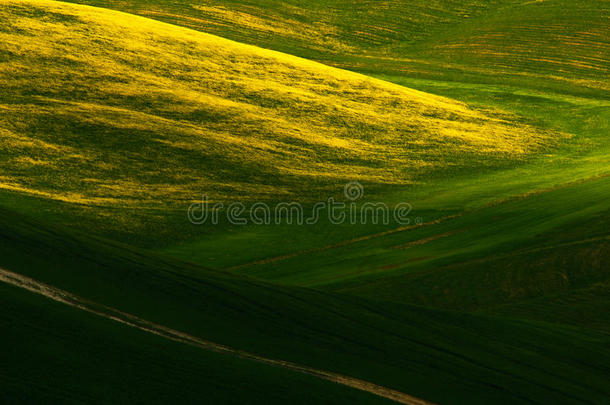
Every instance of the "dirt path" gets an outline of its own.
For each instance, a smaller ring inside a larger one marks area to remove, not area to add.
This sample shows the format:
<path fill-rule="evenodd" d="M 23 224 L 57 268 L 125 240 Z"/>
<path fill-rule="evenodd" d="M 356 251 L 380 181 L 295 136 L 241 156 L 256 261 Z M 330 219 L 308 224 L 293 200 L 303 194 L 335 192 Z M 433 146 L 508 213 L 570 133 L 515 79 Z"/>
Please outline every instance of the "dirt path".
<path fill-rule="evenodd" d="M 302 373 L 364 391 L 404 404 L 415 405 L 431 405 L 431 403 L 398 391 L 381 386 L 362 380 L 331 372 L 300 365 L 286 361 L 268 358 L 204 340 L 188 334 L 150 322 L 135 316 L 79 297 L 68 292 L 30 278 L 0 268 L 0 281 L 46 297 L 53 300 L 150 333 L 207 350 L 233 355 L 245 359 Z"/>

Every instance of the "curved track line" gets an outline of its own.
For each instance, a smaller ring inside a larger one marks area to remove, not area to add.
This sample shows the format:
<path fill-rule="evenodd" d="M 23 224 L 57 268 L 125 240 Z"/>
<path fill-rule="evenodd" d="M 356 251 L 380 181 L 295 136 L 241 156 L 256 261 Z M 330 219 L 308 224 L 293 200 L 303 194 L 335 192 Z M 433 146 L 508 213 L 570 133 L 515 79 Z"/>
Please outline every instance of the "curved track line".
<path fill-rule="evenodd" d="M 377 238 L 426 226 L 433 225 L 455 218 L 460 217 L 462 213 L 443 217 L 434 220 L 414 225 L 409 225 L 373 234 L 366 235 L 352 239 L 346 240 L 329 245 L 296 252 L 280 256 L 257 260 L 255 261 L 228 267 L 221 269 L 229 271 L 260 264 L 265 264 L 290 259 L 298 256 L 325 251 L 328 250 L 342 247 Z"/>
<path fill-rule="evenodd" d="M 610 173 L 603 173 L 597 175 L 546 188 L 536 189 L 520 194 L 515 195 L 489 202 L 479 207 L 454 214 L 438 218 L 437 219 L 419 224 L 404 226 L 373 234 L 366 235 L 328 245 L 295 252 L 273 257 L 270 257 L 223 268 L 222 270 L 231 271 L 257 265 L 266 264 L 289 259 L 300 256 L 324 251 L 342 247 L 373 239 L 430 225 L 434 225 L 463 216 L 467 214 L 471 214 L 488 208 L 515 201 L 526 199 L 533 196 L 550 192 L 566 188 L 583 183 L 600 179 L 610 177 Z M 446 235 L 438 235 L 442 237 Z M 398 245 L 394 247 L 400 248 Z"/>
<path fill-rule="evenodd" d="M 366 381 L 332 372 L 317 369 L 282 360 L 268 358 L 205 340 L 158 324 L 153 323 L 133 315 L 79 297 L 73 294 L 19 274 L 8 271 L 0 268 L 0 281 L 46 297 L 56 301 L 111 320 L 133 327 L 146 332 L 172 340 L 215 352 L 229 354 L 245 359 L 309 375 L 363 391 L 407 405 L 433 405 L 432 403 L 389 388 Z"/>

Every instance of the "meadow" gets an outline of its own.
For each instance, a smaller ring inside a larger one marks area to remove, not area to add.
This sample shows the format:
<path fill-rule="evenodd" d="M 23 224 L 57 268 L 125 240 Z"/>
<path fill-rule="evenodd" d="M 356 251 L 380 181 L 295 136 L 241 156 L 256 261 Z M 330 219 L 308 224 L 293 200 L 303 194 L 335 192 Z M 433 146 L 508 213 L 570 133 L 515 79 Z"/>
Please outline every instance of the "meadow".
<path fill-rule="evenodd" d="M 604 403 L 609 396 L 610 280 L 610 150 L 609 129 L 610 11 L 605 1 L 436 0 L 424 2 L 225 0 L 218 2 L 0 0 L 0 270 L 17 273 L 163 326 L 256 355 L 357 378 L 434 403 Z M 1 400 L 18 403 L 169 403 L 227 402 L 369 403 L 391 401 L 367 389 L 355 389 L 309 375 L 221 353 L 215 353 L 129 327 L 0 283 L 5 346 L 15 349 L 0 358 Z M 333 223 L 324 217 L 314 224 L 237 225 L 224 221 L 196 226 L 188 221 L 187 208 L 206 194 L 213 203 L 297 202 L 308 208 L 330 197 L 346 202 L 343 186 L 353 180 L 364 186 L 364 196 L 356 201 L 359 210 L 366 202 L 412 205 L 411 224 Z"/>

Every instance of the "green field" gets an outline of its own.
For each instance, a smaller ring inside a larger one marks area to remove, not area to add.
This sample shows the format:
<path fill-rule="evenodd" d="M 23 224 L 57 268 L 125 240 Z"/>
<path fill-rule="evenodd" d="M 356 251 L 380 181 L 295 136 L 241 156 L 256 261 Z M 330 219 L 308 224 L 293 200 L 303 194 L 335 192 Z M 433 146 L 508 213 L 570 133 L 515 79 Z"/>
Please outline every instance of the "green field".
<path fill-rule="evenodd" d="M 606 403 L 610 395 L 610 46 L 610 4 L 601 0 L 337 1 L 222 0 L 217 2 L 0 0 L 0 281 L 4 354 L 0 358 L 0 403 L 392 403 L 426 404 Z M 238 225 L 227 219 L 230 203 L 243 203 L 243 216 L 255 214 L 255 204 L 299 203 L 307 213 L 329 198 L 353 205 L 354 215 L 365 215 L 369 203 L 383 203 L 390 209 L 409 203 L 408 222 L 334 221 L 323 214 L 314 224 L 280 223 Z M 122 313 L 231 350 L 215 351 L 123 322 L 110 313 Z M 186 213 L 204 194 L 211 204 L 221 203 L 218 223 L 192 224 Z M 88 304 L 69 306 L 45 296 L 45 288 L 10 282 L 13 273 L 79 297 Z M 352 201 L 343 190 L 352 181 L 365 193 Z"/>

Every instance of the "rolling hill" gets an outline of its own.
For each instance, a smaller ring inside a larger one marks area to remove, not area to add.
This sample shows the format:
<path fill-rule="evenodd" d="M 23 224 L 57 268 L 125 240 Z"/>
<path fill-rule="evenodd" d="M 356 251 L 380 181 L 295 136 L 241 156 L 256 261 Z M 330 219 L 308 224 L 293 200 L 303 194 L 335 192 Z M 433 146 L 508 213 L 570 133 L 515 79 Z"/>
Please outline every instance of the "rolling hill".
<path fill-rule="evenodd" d="M 9 212 L 1 211 L 0 255 L 2 268 L 76 295 L 102 311 L 113 308 L 154 323 L 206 340 L 258 355 L 355 377 L 437 403 L 525 403 L 549 400 L 574 403 L 601 402 L 607 397 L 608 334 L 540 323 L 429 309 L 300 288 L 280 286 L 203 268 L 88 236 L 72 229 L 66 230 Z M 158 361 L 153 347 L 163 343 L 101 319 L 75 314 L 73 309 L 57 304 L 41 313 L 40 333 L 50 336 L 42 342 L 57 351 L 63 347 L 60 340 L 72 337 L 71 328 L 86 322 L 79 345 L 90 352 L 111 353 L 113 363 L 130 347 L 120 341 L 133 335 L 132 347 L 143 340 L 143 360 L 133 365 L 133 379 L 142 388 L 146 374 L 141 368 Z M 11 321 L 44 305 L 39 298 L 26 295 L 10 286 L 4 315 L 12 326 L 2 339 L 16 339 L 32 330 L 31 323 Z M 164 357 L 172 360 L 171 383 L 183 387 L 179 380 L 185 371 L 183 349 L 167 342 L 168 350 Z M 53 389 L 66 396 L 70 371 L 50 382 Z M 81 380 L 90 384 L 91 379 L 112 369 L 112 363 L 99 370 L 90 367 Z M 193 358 L 187 365 L 200 373 L 210 373 L 210 364 L 198 365 Z M 246 382 L 270 384 L 278 376 L 258 374 L 259 378 Z M 303 390 L 307 388 L 290 377 L 283 387 Z M 16 357 L 27 355 L 31 365 L 31 353 L 23 342 Z M 114 345 L 97 349 L 89 347 L 102 344 L 99 339 L 109 339 Z M 122 386 L 110 381 L 110 397 Z M 243 373 L 256 372 L 257 365 L 243 367 Z M 213 385 L 225 374 L 206 379 Z M 232 380 L 240 376 L 223 367 Z M 195 393 L 213 389 L 203 384 Z M 158 388 L 167 395 L 173 387 Z M 74 317 L 87 318 L 75 324 Z M 70 368 L 75 363 L 62 359 Z M 340 399 L 349 403 L 349 396 Z"/>
<path fill-rule="evenodd" d="M 517 0 L 468 1 L 438 0 L 424 2 L 398 1 L 380 3 L 369 0 L 355 0 L 347 8 L 341 0 L 292 1 L 282 2 L 271 0 L 230 0 L 200 3 L 157 1 L 153 4 L 137 1 L 79 0 L 75 2 L 126 11 L 267 48 L 281 51 L 368 74 L 499 84 L 511 83 L 521 87 L 558 90 L 581 94 L 600 94 L 599 89 L 608 90 L 605 78 L 610 67 L 607 58 L 610 48 L 608 23 L 610 12 L 606 1 L 570 0 L 527 1 Z"/>
<path fill-rule="evenodd" d="M 203 350 L 142 332 L 62 305 L 19 289 L 2 284 L 0 298 L 3 308 L 0 321 L 4 328 L 2 343 L 11 347 L 11 351 L 3 356 L 3 367 L 0 376 L 2 383 L 1 400 L 6 403 L 128 403 L 141 402 L 162 404 L 170 402 L 199 403 L 204 397 L 206 401 L 241 404 L 245 402 L 286 403 L 318 403 L 344 401 L 352 403 L 394 403 L 376 396 L 344 388 L 340 385 L 266 366 L 234 357 Z"/>
<path fill-rule="evenodd" d="M 2 38 L 3 48 L 2 81 L 7 84 L 2 96 L 4 150 L 2 188 L 75 203 L 136 205 L 195 200 L 204 190 L 218 199 L 236 196 L 247 198 L 296 194 L 306 184 L 338 184 L 354 179 L 376 183 L 408 184 L 437 171 L 452 170 L 525 157 L 539 149 L 549 136 L 530 127 L 509 122 L 508 118 L 470 109 L 464 104 L 289 56 L 236 43 L 212 36 L 120 13 L 53 2 L 4 2 Z"/>
<path fill-rule="evenodd" d="M 606 1 L 435 0 L 423 2 L 224 0 L 217 2 L 0 0 L 0 304 L 1 343 L 13 349 L 0 358 L 0 401 L 22 403 L 199 403 L 203 400 L 226 403 L 440 403 L 605 403 L 609 395 L 610 277 L 607 266 L 610 249 L 610 104 L 607 81 L 610 65 L 609 9 Z M 336 223 L 322 216 L 315 224 L 190 224 L 187 209 L 204 194 L 214 202 L 257 203 L 297 202 L 307 209 L 330 197 L 345 201 L 344 184 L 357 180 L 365 192 L 356 202 L 358 213 L 368 201 L 412 205 L 410 223 Z"/>

